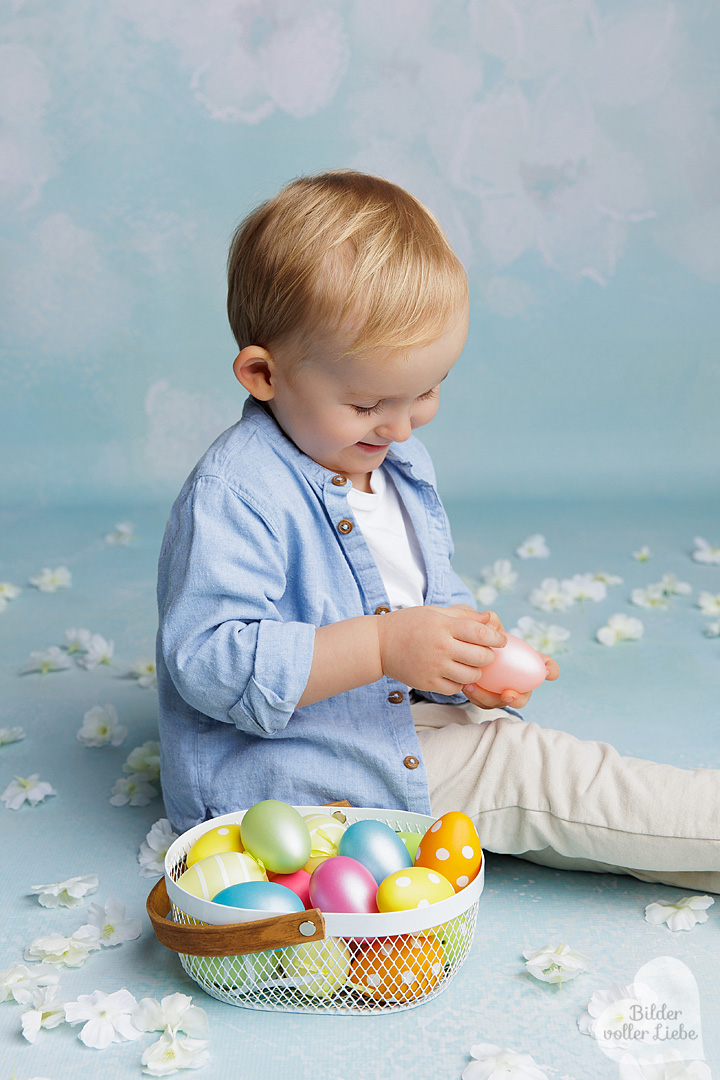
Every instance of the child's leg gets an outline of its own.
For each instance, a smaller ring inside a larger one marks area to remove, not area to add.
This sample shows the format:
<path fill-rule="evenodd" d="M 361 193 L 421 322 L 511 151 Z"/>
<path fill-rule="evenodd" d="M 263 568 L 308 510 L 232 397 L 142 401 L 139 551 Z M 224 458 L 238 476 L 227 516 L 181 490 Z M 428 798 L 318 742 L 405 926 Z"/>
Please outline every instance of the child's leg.
<path fill-rule="evenodd" d="M 720 770 L 686 769 L 623 756 L 607 743 L 580 740 L 567 733 L 540 727 L 497 710 L 489 713 L 472 706 L 436 705 L 422 702 L 411 706 L 428 774 L 433 814 L 462 809 L 473 818 L 482 842 L 489 851 L 515 855 L 543 865 L 600 872 L 607 871 L 704 892 L 720 893 Z"/>

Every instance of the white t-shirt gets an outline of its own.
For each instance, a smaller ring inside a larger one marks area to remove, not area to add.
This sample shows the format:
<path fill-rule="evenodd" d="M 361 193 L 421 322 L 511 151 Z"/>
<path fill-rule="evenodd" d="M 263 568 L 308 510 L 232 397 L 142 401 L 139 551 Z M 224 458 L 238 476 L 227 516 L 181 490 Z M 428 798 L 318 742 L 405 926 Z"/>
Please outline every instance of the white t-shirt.
<path fill-rule="evenodd" d="M 352 488 L 346 497 L 378 567 L 392 609 L 423 605 L 427 584 L 427 578 L 422 554 L 410 519 L 400 499 L 394 484 L 384 469 L 381 467 L 370 474 L 371 493 Z"/>

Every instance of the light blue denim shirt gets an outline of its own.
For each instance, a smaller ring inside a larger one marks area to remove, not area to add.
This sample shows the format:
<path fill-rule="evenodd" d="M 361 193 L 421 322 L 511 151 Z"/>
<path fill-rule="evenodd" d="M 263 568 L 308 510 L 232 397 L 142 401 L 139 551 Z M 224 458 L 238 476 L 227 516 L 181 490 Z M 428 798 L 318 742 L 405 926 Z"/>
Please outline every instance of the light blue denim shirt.
<path fill-rule="evenodd" d="M 382 579 L 346 498 L 350 483 L 301 452 L 259 403 L 249 398 L 240 421 L 217 439 L 190 475 L 172 509 L 160 554 L 158 590 L 159 620 L 157 659 L 163 796 L 173 828 L 183 831 L 203 820 L 273 797 L 295 804 L 319 804 L 345 797 L 354 805 L 430 812 L 427 777 L 411 714 L 408 687 L 388 678 L 297 709 L 311 669 L 315 630 L 321 626 L 390 607 Z M 428 606 L 475 602 L 451 566 L 452 544 L 448 520 L 436 490 L 433 466 L 424 445 L 415 437 L 390 447 L 384 462 L 411 518 L 426 565 Z M 466 697 L 424 694 L 433 700 L 457 703 Z"/>

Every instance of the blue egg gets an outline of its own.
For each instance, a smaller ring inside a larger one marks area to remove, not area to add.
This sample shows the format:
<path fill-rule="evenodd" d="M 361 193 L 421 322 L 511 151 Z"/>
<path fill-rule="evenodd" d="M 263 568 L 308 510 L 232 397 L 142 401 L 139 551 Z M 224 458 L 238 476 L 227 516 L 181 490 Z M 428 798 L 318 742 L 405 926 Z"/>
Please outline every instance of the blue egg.
<path fill-rule="evenodd" d="M 275 913 L 285 913 L 300 912 L 304 910 L 304 906 L 298 895 L 285 886 L 277 883 L 264 881 L 249 881 L 232 885 L 222 890 L 213 897 L 213 902 L 233 907 L 268 911 Z"/>
<path fill-rule="evenodd" d="M 379 885 L 388 875 L 398 870 L 408 868 L 413 865 L 412 859 L 402 839 L 385 823 L 375 820 L 361 820 L 349 826 L 340 839 L 338 854 L 355 859 L 367 868 Z"/>

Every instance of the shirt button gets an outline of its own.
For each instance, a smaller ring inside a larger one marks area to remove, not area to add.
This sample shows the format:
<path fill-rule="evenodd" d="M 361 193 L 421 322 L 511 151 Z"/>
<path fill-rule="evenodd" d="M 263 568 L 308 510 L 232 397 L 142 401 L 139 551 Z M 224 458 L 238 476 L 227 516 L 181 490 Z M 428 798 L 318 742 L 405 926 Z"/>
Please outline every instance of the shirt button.
<path fill-rule="evenodd" d="M 338 524 L 337 528 L 340 533 L 344 535 L 349 534 L 353 529 L 353 523 L 347 519 L 342 519 Z"/>
<path fill-rule="evenodd" d="M 401 703 L 404 699 L 404 694 L 399 691 L 392 691 L 388 696 L 388 701 L 393 704 Z"/>
<path fill-rule="evenodd" d="M 376 608 L 374 613 L 377 615 L 385 614 L 390 612 L 390 610 L 387 606 L 381 605 Z"/>
<path fill-rule="evenodd" d="M 410 756 L 405 757 L 403 763 L 406 768 L 413 770 L 417 768 L 420 763 L 418 758 L 414 756 L 410 755 Z"/>
<path fill-rule="evenodd" d="M 347 478 L 341 475 L 335 475 L 332 479 L 332 484 L 336 486 L 344 486 L 347 482 Z"/>

